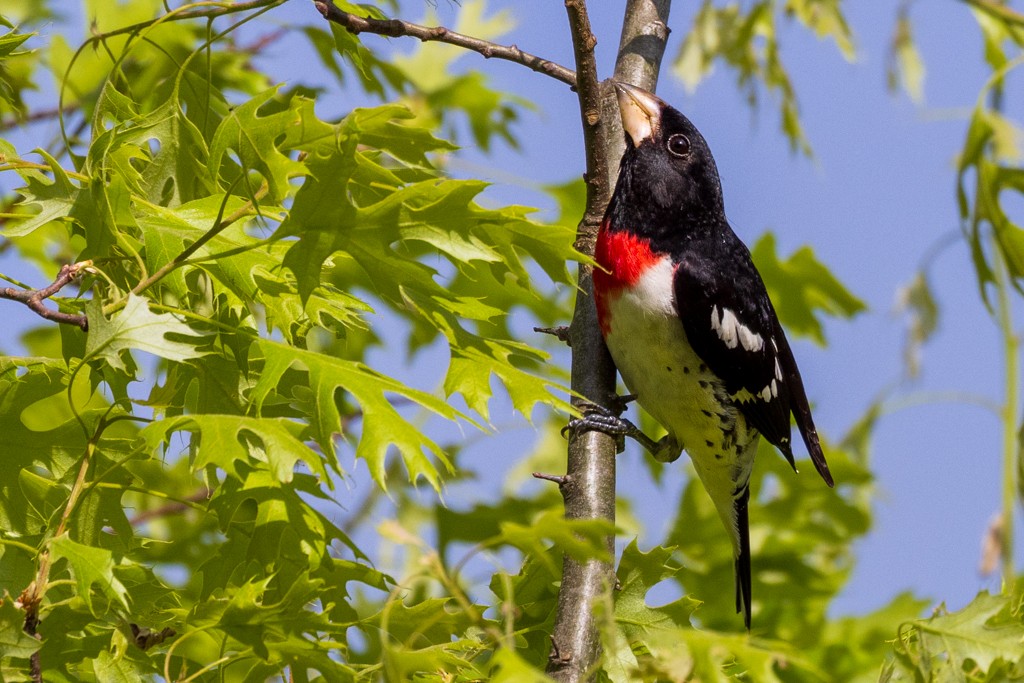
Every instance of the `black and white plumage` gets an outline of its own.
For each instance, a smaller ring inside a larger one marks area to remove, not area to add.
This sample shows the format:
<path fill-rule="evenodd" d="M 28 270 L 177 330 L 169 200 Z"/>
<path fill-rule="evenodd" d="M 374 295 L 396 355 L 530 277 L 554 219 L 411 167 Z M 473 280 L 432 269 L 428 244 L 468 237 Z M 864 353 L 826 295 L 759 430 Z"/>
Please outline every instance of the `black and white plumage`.
<path fill-rule="evenodd" d="M 703 137 L 686 117 L 650 93 L 631 86 L 616 85 L 627 142 L 616 187 L 600 231 L 595 255 L 594 292 L 603 335 L 624 382 L 642 406 L 669 432 L 666 438 L 654 445 L 624 421 L 611 428 L 639 437 L 662 460 L 674 460 L 685 448 L 732 539 L 736 561 L 737 607 L 749 629 L 751 614 L 751 577 L 748 523 L 749 479 L 760 434 L 779 449 L 793 465 L 790 419 L 792 414 L 816 469 L 829 486 L 834 485 L 817 436 L 799 370 L 763 282 L 746 248 L 727 223 L 717 167 Z M 608 428 L 614 421 L 587 418 L 580 424 Z"/>

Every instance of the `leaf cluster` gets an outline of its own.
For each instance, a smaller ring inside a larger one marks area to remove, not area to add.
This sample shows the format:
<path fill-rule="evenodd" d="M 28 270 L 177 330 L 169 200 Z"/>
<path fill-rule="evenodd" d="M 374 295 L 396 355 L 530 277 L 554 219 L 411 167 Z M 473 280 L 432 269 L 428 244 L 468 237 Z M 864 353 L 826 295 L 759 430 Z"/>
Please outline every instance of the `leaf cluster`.
<path fill-rule="evenodd" d="M 5 676 L 25 675 L 34 656 L 49 680 L 109 680 L 111 676 L 259 680 L 288 668 L 294 676 L 346 680 L 377 669 L 351 652 L 350 627 L 375 635 L 382 616 L 359 611 L 366 594 L 393 616 L 403 610 L 388 598 L 397 587 L 333 519 L 342 501 L 329 493 L 351 475 L 343 454 L 363 461 L 380 492 L 399 474 L 437 490 L 454 471 L 453 450 L 426 429 L 427 417 L 485 430 L 496 377 L 516 409 L 529 416 L 535 404 L 566 405 L 551 390 L 557 381 L 538 371 L 547 354 L 512 337 L 508 314 L 521 306 L 547 322 L 557 318 L 566 298 L 551 286 L 568 283 L 567 263 L 575 258 L 570 227 L 536 222 L 525 207 L 484 208 L 484 182 L 448 178 L 437 166 L 456 146 L 436 134 L 444 121 L 422 113 L 463 111 L 478 142 L 508 136 L 515 111 L 485 84 L 438 69 L 427 104 L 411 105 L 428 88 L 410 76 L 421 71 L 417 57 L 396 67 L 315 27 L 305 33 L 316 47 L 328 42 L 346 60 L 336 73 L 389 74 L 400 101 L 320 117 L 306 87 L 275 87 L 242 42 L 245 23 L 280 3 L 265 1 L 239 17 L 231 5 L 191 20 L 188 8 L 163 13 L 158 3 L 90 4 L 93 38 L 76 51 L 59 38 L 39 47 L 14 26 L 0 41 L 0 66 L 14 68 L 23 45 L 36 48 L 60 75 L 62 135 L 50 149 L 23 150 L 1 140 L 3 170 L 22 181 L 3 222 L 4 235 L 25 260 L 55 271 L 54 253 L 77 262 L 78 281 L 51 303 L 86 319 L 88 330 L 44 328 L 23 338 L 33 356 L 4 358 L 0 366 L 3 525 Z M 370 365 L 381 313 L 385 310 L 411 353 L 439 341 L 447 352 L 438 390 L 413 386 Z M 511 546 L 548 549 L 541 538 L 510 528 Z M 17 89 L 4 90 L 4 105 L 21 107 Z M 575 547 L 572 531 L 551 532 L 557 541 Z M 450 102 L 480 102 L 468 113 Z"/>

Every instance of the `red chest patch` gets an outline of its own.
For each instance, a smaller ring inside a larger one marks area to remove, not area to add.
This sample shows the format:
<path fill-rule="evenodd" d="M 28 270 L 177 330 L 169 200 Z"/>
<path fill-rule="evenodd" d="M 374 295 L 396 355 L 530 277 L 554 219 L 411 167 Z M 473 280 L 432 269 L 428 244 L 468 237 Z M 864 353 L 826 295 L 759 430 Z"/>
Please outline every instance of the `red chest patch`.
<path fill-rule="evenodd" d="M 611 328 L 611 322 L 609 318 L 609 300 L 619 294 L 622 289 L 634 286 L 646 270 L 661 259 L 653 253 L 647 240 L 623 231 L 607 231 L 607 223 L 603 223 L 599 231 L 595 249 L 595 258 L 597 265 L 593 272 L 594 292 L 598 318 L 603 334 L 607 335 Z"/>

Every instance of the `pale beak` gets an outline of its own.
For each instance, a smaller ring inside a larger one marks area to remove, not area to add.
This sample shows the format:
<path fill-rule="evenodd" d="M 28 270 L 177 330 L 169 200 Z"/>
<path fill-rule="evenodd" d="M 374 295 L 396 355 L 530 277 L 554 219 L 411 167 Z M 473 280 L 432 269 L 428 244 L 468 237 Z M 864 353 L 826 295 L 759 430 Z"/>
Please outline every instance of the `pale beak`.
<path fill-rule="evenodd" d="M 654 95 L 638 87 L 623 83 L 615 82 L 614 86 L 616 90 L 623 128 L 629 136 L 635 147 L 639 147 L 642 142 L 651 137 L 660 123 L 661 109 L 663 105 L 662 101 Z"/>

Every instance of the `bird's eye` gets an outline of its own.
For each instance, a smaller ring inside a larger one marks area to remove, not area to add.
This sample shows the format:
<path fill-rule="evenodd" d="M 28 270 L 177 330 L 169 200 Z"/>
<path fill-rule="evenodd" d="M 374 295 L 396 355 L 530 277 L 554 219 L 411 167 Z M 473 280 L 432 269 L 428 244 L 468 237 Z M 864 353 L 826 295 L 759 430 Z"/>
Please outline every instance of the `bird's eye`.
<path fill-rule="evenodd" d="M 690 141 L 685 135 L 679 134 L 675 134 L 670 136 L 667 142 L 667 148 L 670 153 L 678 157 L 684 157 L 690 152 Z"/>

